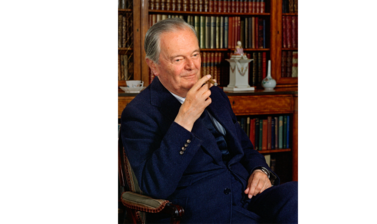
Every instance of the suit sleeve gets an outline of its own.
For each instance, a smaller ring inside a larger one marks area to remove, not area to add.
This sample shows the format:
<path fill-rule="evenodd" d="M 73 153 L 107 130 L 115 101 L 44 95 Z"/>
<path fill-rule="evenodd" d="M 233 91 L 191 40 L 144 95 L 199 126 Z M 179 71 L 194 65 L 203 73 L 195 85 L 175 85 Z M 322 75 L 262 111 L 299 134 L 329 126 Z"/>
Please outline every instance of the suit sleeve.
<path fill-rule="evenodd" d="M 157 116 L 152 116 L 152 113 L 145 108 L 136 107 L 129 104 L 122 114 L 122 122 L 121 131 L 124 148 L 138 181 L 140 187 L 143 192 L 151 197 L 160 198 L 166 198 L 174 192 L 184 172 L 201 145 L 201 140 L 197 138 L 190 132 L 173 121 L 167 131 L 162 129 L 158 123 L 162 121 Z M 155 109 L 156 115 L 159 110 Z"/>

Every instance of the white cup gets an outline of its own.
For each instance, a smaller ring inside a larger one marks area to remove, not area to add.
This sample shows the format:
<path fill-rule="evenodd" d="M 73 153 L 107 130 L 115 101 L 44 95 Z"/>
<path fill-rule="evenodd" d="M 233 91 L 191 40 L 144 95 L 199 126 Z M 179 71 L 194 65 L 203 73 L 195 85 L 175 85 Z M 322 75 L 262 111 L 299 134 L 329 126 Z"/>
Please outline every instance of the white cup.
<path fill-rule="evenodd" d="M 127 87 L 132 88 L 139 87 L 143 87 L 144 81 L 138 80 L 128 80 L 126 81 Z"/>

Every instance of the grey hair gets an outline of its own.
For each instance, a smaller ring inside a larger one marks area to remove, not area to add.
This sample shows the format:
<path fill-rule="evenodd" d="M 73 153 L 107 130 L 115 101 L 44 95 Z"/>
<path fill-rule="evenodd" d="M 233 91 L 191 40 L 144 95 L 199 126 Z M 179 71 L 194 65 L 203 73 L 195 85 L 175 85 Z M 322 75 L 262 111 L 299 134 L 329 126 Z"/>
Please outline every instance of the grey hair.
<path fill-rule="evenodd" d="M 161 34 L 168 32 L 172 32 L 189 28 L 190 30 L 194 32 L 195 35 L 198 39 L 197 34 L 195 28 L 190 25 L 180 18 L 169 18 L 158 22 L 151 27 L 147 32 L 145 38 L 144 45 L 144 49 L 146 53 L 146 57 L 156 63 L 159 63 L 160 45 L 160 38 Z"/>

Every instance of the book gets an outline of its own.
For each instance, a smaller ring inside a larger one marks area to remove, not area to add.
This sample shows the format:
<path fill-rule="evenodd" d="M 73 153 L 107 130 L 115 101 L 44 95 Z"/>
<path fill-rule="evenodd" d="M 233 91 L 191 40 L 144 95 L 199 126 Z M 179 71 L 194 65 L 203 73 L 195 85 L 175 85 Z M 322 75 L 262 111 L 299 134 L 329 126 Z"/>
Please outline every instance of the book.
<path fill-rule="evenodd" d="M 253 118 L 251 119 L 250 120 L 250 128 L 249 126 L 250 132 L 249 137 L 254 147 L 255 150 L 255 120 L 257 119 Z"/>
<path fill-rule="evenodd" d="M 266 154 L 265 156 L 264 154 L 264 157 L 268 166 L 270 167 L 271 161 L 271 155 L 270 154 Z"/>
<path fill-rule="evenodd" d="M 279 116 L 279 125 L 278 136 L 279 134 L 278 147 L 279 149 L 283 149 L 283 116 Z"/>
<path fill-rule="evenodd" d="M 265 77 L 266 79 L 267 71 L 267 65 L 266 52 L 262 52 L 262 81 Z"/>
<path fill-rule="evenodd" d="M 294 0 L 288 0 L 289 9 L 289 13 L 294 13 L 295 12 L 294 9 Z"/>
<path fill-rule="evenodd" d="M 228 37 L 229 21 L 229 17 L 226 16 L 224 19 L 224 48 L 228 48 L 229 44 L 228 46 Z"/>
<path fill-rule="evenodd" d="M 260 3 L 260 13 L 264 13 L 265 11 L 265 0 L 261 0 Z"/>
<path fill-rule="evenodd" d="M 118 48 L 121 48 L 122 46 L 122 24 L 123 18 L 122 20 L 122 15 L 118 15 Z"/>
<path fill-rule="evenodd" d="M 249 48 L 248 41 L 249 37 L 248 39 L 248 27 L 249 29 L 248 22 L 248 18 L 244 18 L 244 42 L 241 42 L 244 44 L 244 48 Z"/>
<path fill-rule="evenodd" d="M 259 150 L 263 150 L 263 127 L 264 119 L 262 119 L 260 120 L 259 131 Z"/>
<path fill-rule="evenodd" d="M 297 47 L 300 47 L 300 16 L 297 16 L 296 19 L 297 23 L 296 21 L 296 43 Z"/>
<path fill-rule="evenodd" d="M 274 117 L 275 123 L 275 149 L 279 148 L 278 147 L 278 143 L 279 135 L 278 136 L 279 124 L 278 125 L 279 120 L 278 117 Z"/>
<path fill-rule="evenodd" d="M 287 35 L 286 20 L 286 16 L 282 16 L 282 46 L 283 48 L 287 48 Z"/>
<path fill-rule="evenodd" d="M 271 149 L 271 137 L 272 139 L 271 130 L 272 126 L 271 125 L 272 121 L 272 117 L 270 116 L 268 116 L 267 119 L 267 134 L 266 132 L 267 136 L 267 149 Z"/>
<path fill-rule="evenodd" d="M 292 54 L 292 76 L 290 77 L 298 77 L 298 51 L 293 51 Z"/>
<path fill-rule="evenodd" d="M 244 37 L 245 33 L 244 27 L 245 23 L 244 25 L 244 21 L 242 18 L 240 21 L 240 40 L 243 48 L 247 48 L 245 46 L 245 41 Z"/>
<path fill-rule="evenodd" d="M 211 45 L 210 44 L 211 40 L 210 42 L 211 38 L 211 31 L 210 33 L 211 27 L 211 18 L 210 16 L 206 16 L 206 29 L 205 31 L 206 35 L 205 39 L 206 41 L 205 48 L 209 49 Z"/>
<path fill-rule="evenodd" d="M 245 117 L 241 117 L 240 119 L 241 125 L 242 130 L 246 133 L 246 121 Z"/>
<path fill-rule="evenodd" d="M 263 23 L 262 39 L 263 38 L 262 44 L 262 48 L 266 48 L 266 21 L 264 18 Z"/>
<path fill-rule="evenodd" d="M 291 30 L 292 38 L 291 36 L 292 42 L 292 46 L 293 48 L 297 48 L 297 41 L 296 24 L 297 16 L 291 16 L 291 22 L 292 20 L 291 26 Z"/>
<path fill-rule="evenodd" d="M 219 47 L 217 47 L 221 49 L 224 48 L 224 17 L 222 16 L 220 16 L 219 29 L 220 33 L 219 34 Z"/>
<path fill-rule="evenodd" d="M 253 85 L 252 83 L 253 86 L 257 86 L 257 67 L 258 69 L 257 64 L 258 61 L 257 56 L 257 52 L 253 52 L 253 58 L 252 65 L 253 63 L 252 72 L 252 81 Z"/>
<path fill-rule="evenodd" d="M 215 47 L 216 49 L 220 48 L 220 18 L 218 15 L 216 18 L 215 16 L 216 22 L 215 21 L 216 30 L 216 34 L 215 36 L 216 38 L 215 41 L 216 39 L 215 44 L 216 42 Z"/>
<path fill-rule="evenodd" d="M 232 41 L 233 25 L 233 17 L 229 17 L 228 32 L 228 48 L 232 48 Z"/>
<path fill-rule="evenodd" d="M 206 40 L 205 29 L 206 25 L 205 20 L 205 16 L 200 16 L 200 48 L 202 49 L 206 48 L 205 41 Z"/>
<path fill-rule="evenodd" d="M 263 53 L 259 52 L 257 54 L 257 73 L 258 71 L 257 76 L 257 84 L 256 84 L 257 86 L 261 86 L 263 71 L 262 68 L 263 64 L 262 66 L 262 54 Z"/>
<path fill-rule="evenodd" d="M 275 166 L 276 168 L 276 158 L 271 158 L 270 163 L 270 167 L 271 171 L 275 172 L 276 170 Z"/>
<path fill-rule="evenodd" d="M 167 11 L 170 11 L 171 9 L 171 0 L 166 0 L 166 2 L 165 7 Z"/>
<path fill-rule="evenodd" d="M 286 16 L 286 21 L 285 19 L 286 27 L 286 35 L 287 47 L 290 48 L 292 47 L 292 40 L 291 29 L 292 31 L 291 26 L 291 16 Z"/>
<path fill-rule="evenodd" d="M 292 73 L 292 51 L 287 51 L 286 62 L 286 76 L 284 77 L 291 77 Z"/>
<path fill-rule="evenodd" d="M 199 12 L 203 12 L 204 11 L 203 4 L 204 1 L 203 0 L 199 0 L 198 3 L 198 10 Z"/>
<path fill-rule="evenodd" d="M 166 0 L 160 0 L 160 10 L 166 10 L 165 4 L 166 2 Z M 188 0 L 186 0 L 186 1 L 187 1 Z"/>
<path fill-rule="evenodd" d="M 202 59 L 202 76 L 203 76 L 208 74 L 207 69 L 207 52 L 203 52 Z"/>
<path fill-rule="evenodd" d="M 258 21 L 258 48 L 263 48 L 263 19 L 259 18 Z"/>
<path fill-rule="evenodd" d="M 268 143 L 268 119 L 263 119 L 263 125 L 262 130 L 263 128 L 262 133 L 263 131 L 262 137 L 263 135 L 262 140 L 262 150 L 267 150 L 268 148 L 267 149 Z"/>
<path fill-rule="evenodd" d="M 286 148 L 290 148 L 290 140 L 289 142 L 290 136 L 290 117 L 288 114 L 286 117 L 286 134 L 287 132 L 286 137 Z"/>
<path fill-rule="evenodd" d="M 226 13 L 227 11 L 228 13 L 228 0 L 223 0 L 222 3 L 223 1 L 222 5 L 223 4 L 222 8 L 222 12 Z"/>
<path fill-rule="evenodd" d="M 287 116 L 283 116 L 283 147 L 284 149 L 287 148 Z"/>
<path fill-rule="evenodd" d="M 198 16 L 194 16 L 194 27 L 197 34 L 197 37 L 199 41 L 199 47 L 200 45 L 200 17 Z"/>
<path fill-rule="evenodd" d="M 252 25 L 251 30 L 251 38 L 252 40 L 251 39 L 252 43 L 251 48 L 256 48 L 255 45 L 255 19 L 253 16 L 251 19 L 251 27 Z"/>
<path fill-rule="evenodd" d="M 271 137 L 271 148 L 269 149 L 275 149 L 275 117 L 272 117 L 271 120 L 271 131 L 270 129 Z"/>
<path fill-rule="evenodd" d="M 259 134 L 260 124 L 260 120 L 259 118 L 255 118 L 255 135 L 254 140 L 255 138 L 255 145 L 254 143 L 255 150 L 259 151 Z"/>
<path fill-rule="evenodd" d="M 236 30 L 237 34 L 237 38 L 235 42 L 236 45 L 236 42 L 241 40 L 241 32 L 240 28 L 241 26 L 241 22 L 240 17 L 237 17 L 237 32 Z"/>
<path fill-rule="evenodd" d="M 282 51 L 281 64 L 281 77 L 286 77 L 286 61 L 287 53 L 286 51 Z"/>
<path fill-rule="evenodd" d="M 255 37 L 255 41 L 254 46 L 255 48 L 259 48 L 259 34 L 258 36 L 259 30 L 259 18 L 257 17 L 255 17 L 255 22 L 254 26 L 255 30 L 254 29 L 255 33 L 254 35 Z"/>

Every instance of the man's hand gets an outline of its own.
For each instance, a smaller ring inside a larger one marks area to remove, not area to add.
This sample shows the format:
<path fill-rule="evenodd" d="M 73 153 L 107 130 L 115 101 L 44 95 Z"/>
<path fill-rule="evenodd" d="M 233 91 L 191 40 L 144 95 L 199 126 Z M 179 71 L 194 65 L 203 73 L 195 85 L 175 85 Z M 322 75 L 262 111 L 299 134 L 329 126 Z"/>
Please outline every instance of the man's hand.
<path fill-rule="evenodd" d="M 258 169 L 251 174 L 248 181 L 248 185 L 244 193 L 247 194 L 249 199 L 250 199 L 258 194 L 263 192 L 266 189 L 271 187 L 272 186 L 270 181 L 267 175 L 262 171 Z"/>
<path fill-rule="evenodd" d="M 189 131 L 191 131 L 195 122 L 201 115 L 206 107 L 212 102 L 210 97 L 211 93 L 209 89 L 208 85 L 203 85 L 210 79 L 211 75 L 206 75 L 201 78 L 187 93 L 185 101 L 180 108 L 179 112 L 175 120 L 176 124 L 177 123 Z"/>

